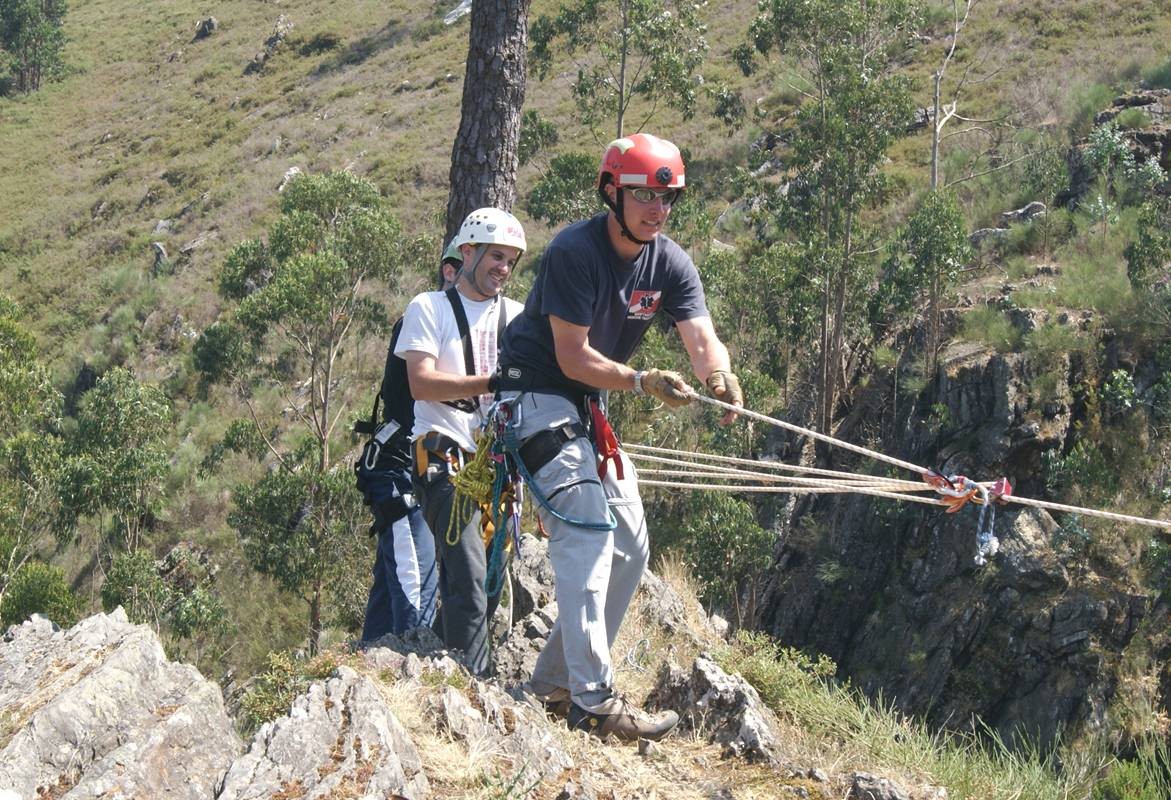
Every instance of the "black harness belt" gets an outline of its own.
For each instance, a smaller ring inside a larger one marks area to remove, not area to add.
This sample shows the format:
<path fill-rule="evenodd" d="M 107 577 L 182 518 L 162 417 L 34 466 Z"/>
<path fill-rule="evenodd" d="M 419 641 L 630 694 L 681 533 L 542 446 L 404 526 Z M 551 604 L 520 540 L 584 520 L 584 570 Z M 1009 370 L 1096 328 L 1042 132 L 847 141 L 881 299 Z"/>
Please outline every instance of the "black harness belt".
<path fill-rule="evenodd" d="M 544 430 L 527 439 L 519 448 L 519 456 L 529 473 L 533 475 L 555 458 L 567 443 L 577 438 L 589 438 L 584 426 L 577 422 L 571 422 L 556 428 Z"/>

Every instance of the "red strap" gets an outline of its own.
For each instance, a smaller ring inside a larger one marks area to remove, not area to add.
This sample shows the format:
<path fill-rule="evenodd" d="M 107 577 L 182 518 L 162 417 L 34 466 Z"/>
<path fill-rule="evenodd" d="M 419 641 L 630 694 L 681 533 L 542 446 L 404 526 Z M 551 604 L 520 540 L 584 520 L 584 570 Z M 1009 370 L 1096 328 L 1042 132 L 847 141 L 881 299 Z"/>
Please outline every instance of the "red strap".
<path fill-rule="evenodd" d="M 600 457 L 598 472 L 600 478 L 604 478 L 607 470 L 607 461 L 613 460 L 618 480 L 624 479 L 623 463 L 619 457 L 619 443 L 608 421 L 602 411 L 598 399 L 590 399 L 590 407 L 594 439 L 597 452 Z"/>

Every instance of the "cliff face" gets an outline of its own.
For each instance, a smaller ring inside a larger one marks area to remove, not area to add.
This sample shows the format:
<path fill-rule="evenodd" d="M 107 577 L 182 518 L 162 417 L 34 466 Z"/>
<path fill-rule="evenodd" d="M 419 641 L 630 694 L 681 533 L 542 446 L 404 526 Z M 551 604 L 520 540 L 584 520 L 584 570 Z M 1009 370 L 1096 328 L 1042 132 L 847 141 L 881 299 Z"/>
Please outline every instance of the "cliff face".
<path fill-rule="evenodd" d="M 901 507 L 864 497 L 849 497 L 836 503 L 822 502 L 810 511 L 817 535 L 802 535 L 800 520 L 779 548 L 779 563 L 763 616 L 765 627 L 786 644 L 812 647 L 831 655 L 854 684 L 939 727 L 968 728 L 977 716 L 1008 743 L 1024 737 L 1043 751 L 1062 733 L 1104 725 L 1119 682 L 1119 661 L 1151 607 L 1145 592 L 1118 575 L 1099 575 L 1088 562 L 1070 558 L 1054 544 L 1059 525 L 1047 512 L 1012 505 L 996 509 L 995 528 L 1001 552 L 983 567 L 975 564 L 978 509 L 969 507 L 954 515 L 929 507 Z M 1036 380 L 1025 356 L 992 354 L 970 346 L 955 346 L 945 357 L 934 385 L 888 427 L 881 449 L 917 463 L 984 481 L 1007 475 L 1021 496 L 1043 497 L 1041 457 L 1045 450 L 1064 451 L 1079 411 L 1069 389 L 1072 368 L 1068 359 L 1045 367 L 1060 376 L 1043 401 L 1027 388 Z M 882 392 L 859 400 L 880 415 Z M 1024 311 L 1021 326 L 1036 323 Z"/>

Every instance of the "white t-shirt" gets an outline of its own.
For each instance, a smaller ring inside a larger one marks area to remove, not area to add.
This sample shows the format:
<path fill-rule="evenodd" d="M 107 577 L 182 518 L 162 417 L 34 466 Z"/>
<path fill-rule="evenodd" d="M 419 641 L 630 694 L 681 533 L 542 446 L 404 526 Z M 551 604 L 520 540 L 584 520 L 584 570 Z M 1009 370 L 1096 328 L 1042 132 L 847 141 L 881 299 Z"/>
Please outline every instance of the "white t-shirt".
<path fill-rule="evenodd" d="M 467 375 L 463 346 L 454 312 L 445 292 L 434 291 L 418 294 L 409 304 L 404 314 L 404 323 L 395 348 L 395 354 L 401 356 L 410 351 L 422 352 L 436 359 L 436 367 L 439 371 Z M 477 375 L 489 375 L 496 369 L 498 344 L 497 340 L 498 316 L 502 306 L 508 322 L 524 311 L 522 303 L 502 297 L 482 301 L 473 301 L 459 294 L 468 322 Z M 479 410 L 473 413 L 464 412 L 438 401 L 415 401 L 415 420 L 412 436 L 416 439 L 431 431 L 437 431 L 452 438 L 468 451 L 475 451 L 474 437 L 492 400 L 492 394 L 479 397 Z"/>

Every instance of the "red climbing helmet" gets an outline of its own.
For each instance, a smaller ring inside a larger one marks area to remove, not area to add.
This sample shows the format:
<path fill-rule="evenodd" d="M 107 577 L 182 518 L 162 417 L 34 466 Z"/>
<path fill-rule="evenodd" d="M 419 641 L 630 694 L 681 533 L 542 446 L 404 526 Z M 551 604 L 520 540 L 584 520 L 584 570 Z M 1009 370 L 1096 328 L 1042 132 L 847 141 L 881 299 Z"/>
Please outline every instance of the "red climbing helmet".
<path fill-rule="evenodd" d="M 650 134 L 639 133 L 614 140 L 608 145 L 601 162 L 597 186 L 600 191 L 608 182 L 620 187 L 672 188 L 682 190 L 685 185 L 685 175 L 683 162 L 680 151 L 673 143 Z"/>

